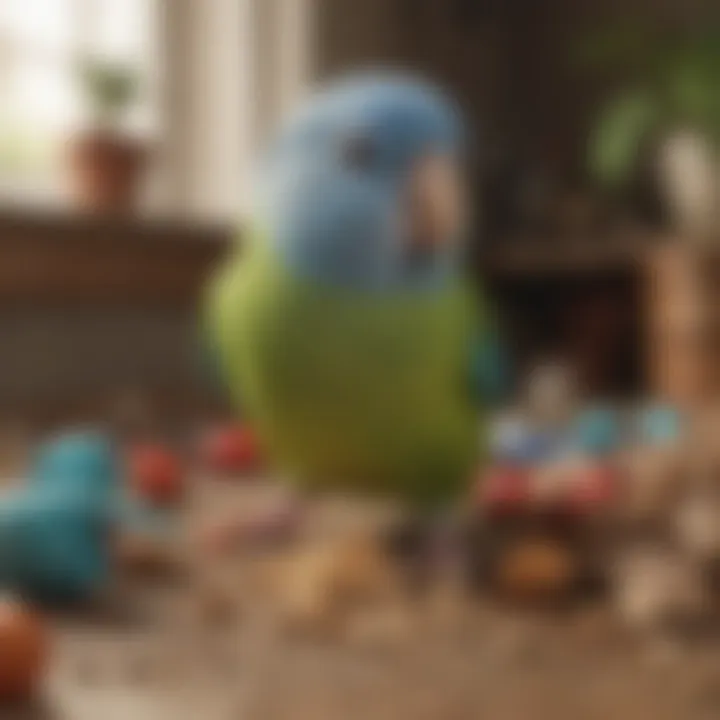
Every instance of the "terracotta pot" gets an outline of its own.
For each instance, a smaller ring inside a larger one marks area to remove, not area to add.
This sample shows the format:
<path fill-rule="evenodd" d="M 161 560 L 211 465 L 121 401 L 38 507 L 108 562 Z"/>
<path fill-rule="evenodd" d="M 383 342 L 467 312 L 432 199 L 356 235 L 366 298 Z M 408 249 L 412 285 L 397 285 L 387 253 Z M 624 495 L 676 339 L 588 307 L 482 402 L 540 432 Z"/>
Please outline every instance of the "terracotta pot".
<path fill-rule="evenodd" d="M 131 211 L 136 205 L 148 155 L 147 147 L 137 140 L 102 131 L 96 131 L 78 137 L 71 143 L 70 156 L 71 177 L 73 193 L 76 203 L 84 210 L 95 212 L 107 212 L 114 213 Z"/>

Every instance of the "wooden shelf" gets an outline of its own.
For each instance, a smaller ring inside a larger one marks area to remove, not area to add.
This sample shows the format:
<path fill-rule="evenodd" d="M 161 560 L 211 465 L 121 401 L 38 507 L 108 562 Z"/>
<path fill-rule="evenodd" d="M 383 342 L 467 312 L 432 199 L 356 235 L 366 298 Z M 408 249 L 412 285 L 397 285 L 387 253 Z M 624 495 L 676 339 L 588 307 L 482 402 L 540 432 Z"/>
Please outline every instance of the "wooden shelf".
<path fill-rule="evenodd" d="M 480 270 L 493 276 L 502 278 L 582 274 L 609 271 L 636 270 L 647 262 L 648 258 L 664 242 L 658 237 L 639 230 L 615 233 L 606 237 L 576 238 L 563 242 L 554 239 L 539 237 L 510 238 L 480 254 L 479 262 Z"/>
<path fill-rule="evenodd" d="M 146 303 L 188 304 L 194 302 L 207 274 L 228 246 L 233 234 L 231 227 L 163 219 L 103 217 L 61 213 L 36 213 L 0 208 L 0 299 L 5 302 L 62 304 L 67 302 L 136 304 Z"/>

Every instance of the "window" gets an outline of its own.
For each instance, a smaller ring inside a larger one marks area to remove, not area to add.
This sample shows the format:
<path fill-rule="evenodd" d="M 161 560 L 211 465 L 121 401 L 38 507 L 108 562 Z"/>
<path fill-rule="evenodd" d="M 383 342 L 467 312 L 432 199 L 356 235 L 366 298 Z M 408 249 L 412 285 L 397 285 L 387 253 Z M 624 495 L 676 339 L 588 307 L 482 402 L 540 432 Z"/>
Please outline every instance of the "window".
<path fill-rule="evenodd" d="M 156 121 L 154 78 L 151 74 L 159 67 L 156 57 L 155 0 L 0 0 L 0 195 L 14 199 L 42 196 L 57 198 L 62 196 L 62 150 L 68 137 L 82 125 L 86 110 L 77 80 L 77 70 L 81 58 L 86 56 L 126 63 L 136 70 L 141 80 L 141 98 L 131 120 L 135 127 L 146 131 L 152 129 Z"/>

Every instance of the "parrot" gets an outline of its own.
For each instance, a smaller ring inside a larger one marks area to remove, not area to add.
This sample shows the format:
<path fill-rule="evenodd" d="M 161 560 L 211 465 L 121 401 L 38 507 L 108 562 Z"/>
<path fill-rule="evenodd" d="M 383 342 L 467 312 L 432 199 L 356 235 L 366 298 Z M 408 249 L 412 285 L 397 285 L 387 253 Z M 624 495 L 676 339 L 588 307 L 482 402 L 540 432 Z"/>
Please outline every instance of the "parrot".
<path fill-rule="evenodd" d="M 25 484 L 0 495 L 0 589 L 16 593 L 36 602 L 62 604 L 85 600 L 107 580 L 111 571 L 111 531 L 116 520 L 122 473 L 118 459 L 111 442 L 100 433 L 79 432 L 66 434 L 47 442 L 39 448 Z"/>
<path fill-rule="evenodd" d="M 205 307 L 208 334 L 217 366 L 234 404 L 254 427 L 267 454 L 303 494 L 344 491 L 360 495 L 396 498 L 423 516 L 451 506 L 464 492 L 484 451 L 483 415 L 501 386 L 503 361 L 495 323 L 477 282 L 470 282 L 462 273 L 468 217 L 463 167 L 467 139 L 461 111 L 440 89 L 419 78 L 392 73 L 351 76 L 332 82 L 292 115 L 271 143 L 259 166 L 253 215 L 246 231 L 210 281 Z"/>

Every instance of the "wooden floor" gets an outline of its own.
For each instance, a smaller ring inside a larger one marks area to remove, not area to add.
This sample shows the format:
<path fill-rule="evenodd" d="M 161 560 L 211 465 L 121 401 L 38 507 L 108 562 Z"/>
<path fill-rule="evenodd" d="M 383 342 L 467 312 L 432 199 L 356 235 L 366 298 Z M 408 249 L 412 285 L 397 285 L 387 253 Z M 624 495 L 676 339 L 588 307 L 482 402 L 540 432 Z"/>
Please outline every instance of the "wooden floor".
<path fill-rule="evenodd" d="M 210 720 L 283 720 L 355 718 L 449 720 L 492 718 L 497 720 L 554 719 L 688 720 L 717 718 L 720 711 L 720 651 L 707 647 L 692 654 L 672 645 L 634 643 L 613 633 L 604 619 L 588 616 L 574 625 L 565 619 L 554 622 L 515 618 L 480 610 L 476 619 L 455 637 L 437 637 L 429 633 L 401 648 L 359 651 L 331 645 L 256 637 L 252 629 L 227 635 L 227 648 L 203 642 L 174 654 L 172 640 L 154 637 L 152 631 L 132 639 L 122 632 L 101 632 L 91 639 L 83 628 L 62 629 L 47 692 L 46 711 L 32 716 L 35 720 L 173 720 L 203 718 Z"/>
<path fill-rule="evenodd" d="M 10 720 L 311 720 L 566 720 L 702 720 L 720 717 L 720 641 L 707 638 L 685 646 L 656 638 L 638 638 L 618 625 L 608 608 L 595 607 L 557 616 L 521 614 L 480 601 L 457 604 L 450 616 L 430 615 L 402 640 L 359 645 L 322 637 L 290 635 L 274 622 L 263 598 L 252 592 L 248 568 L 253 562 L 245 555 L 221 561 L 216 569 L 238 601 L 233 613 L 216 623 L 195 614 L 196 579 L 168 582 L 124 581 L 96 608 L 51 618 L 56 639 L 42 699 L 33 708 L 0 709 L 0 717 Z M 189 519 L 179 534 L 203 520 L 268 503 L 271 493 L 260 484 L 248 486 L 199 480 Z"/>

